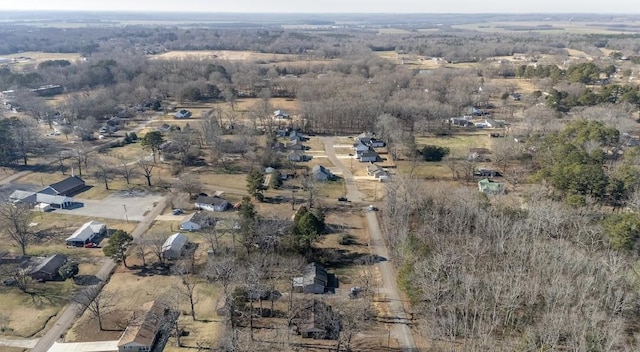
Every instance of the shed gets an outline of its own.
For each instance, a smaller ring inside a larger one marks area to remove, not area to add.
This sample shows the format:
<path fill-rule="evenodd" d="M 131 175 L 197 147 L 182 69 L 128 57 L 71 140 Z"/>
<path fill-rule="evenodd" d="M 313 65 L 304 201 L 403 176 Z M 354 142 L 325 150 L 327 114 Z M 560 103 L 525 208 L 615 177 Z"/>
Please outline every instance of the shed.
<path fill-rule="evenodd" d="M 180 233 L 176 233 L 167 238 L 162 247 L 162 252 L 163 256 L 167 259 L 175 259 L 179 258 L 182 254 L 188 241 L 188 237 Z"/>
<path fill-rule="evenodd" d="M 50 281 L 55 279 L 59 277 L 58 269 L 68 261 L 65 255 L 57 253 L 50 256 L 46 258 L 32 270 L 29 272 L 29 276 L 33 279 L 39 281 Z"/>

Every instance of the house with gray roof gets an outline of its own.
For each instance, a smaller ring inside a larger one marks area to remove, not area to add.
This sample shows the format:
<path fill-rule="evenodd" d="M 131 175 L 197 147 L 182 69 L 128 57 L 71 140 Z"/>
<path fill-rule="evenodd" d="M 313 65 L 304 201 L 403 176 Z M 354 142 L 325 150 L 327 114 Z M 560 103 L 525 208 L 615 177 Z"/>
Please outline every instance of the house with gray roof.
<path fill-rule="evenodd" d="M 101 236 L 105 235 L 107 232 L 107 228 L 105 224 L 93 220 L 84 224 L 79 228 L 70 236 L 64 241 L 68 244 L 66 245 L 77 246 L 83 246 L 88 243 L 92 242 Z"/>
<path fill-rule="evenodd" d="M 186 246 L 188 242 L 188 237 L 180 233 L 176 233 L 171 236 L 163 243 L 162 248 L 162 255 L 167 259 L 176 259 L 180 257 L 183 253 Z"/>
<path fill-rule="evenodd" d="M 209 197 L 211 196 L 199 196 L 195 201 L 195 206 L 197 209 L 210 211 L 217 212 L 226 211 L 229 207 L 229 202 L 221 197 L 215 196 Z"/>
<path fill-rule="evenodd" d="M 29 276 L 33 279 L 41 282 L 54 280 L 59 277 L 58 269 L 68 261 L 65 255 L 57 253 L 50 256 L 46 258 L 34 268 L 29 272 Z"/>
<path fill-rule="evenodd" d="M 197 211 L 187 216 L 180 224 L 180 230 L 189 231 L 197 231 L 203 228 L 214 226 L 216 222 L 207 212 L 201 211 Z"/>
<path fill-rule="evenodd" d="M 55 183 L 51 184 L 45 188 L 38 192 L 38 193 L 54 195 L 71 196 L 78 193 L 86 188 L 86 184 L 84 180 L 77 176 L 70 176 L 63 180 Z"/>
<path fill-rule="evenodd" d="M 323 166 L 319 165 L 314 165 L 311 171 L 311 174 L 314 180 L 319 181 L 327 181 L 333 179 L 334 175 L 332 174 L 330 170 L 329 170 Z"/>
<path fill-rule="evenodd" d="M 293 284 L 295 292 L 320 294 L 325 293 L 327 287 L 329 283 L 329 277 L 326 269 L 319 264 L 314 262 L 312 262 L 306 266 L 302 277 L 295 277 L 293 280 Z"/>

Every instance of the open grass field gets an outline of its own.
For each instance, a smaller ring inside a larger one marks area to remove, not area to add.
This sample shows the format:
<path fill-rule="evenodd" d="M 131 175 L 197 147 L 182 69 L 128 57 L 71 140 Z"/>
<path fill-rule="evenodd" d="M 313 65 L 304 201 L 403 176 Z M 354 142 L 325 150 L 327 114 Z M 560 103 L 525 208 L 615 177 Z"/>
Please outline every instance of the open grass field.
<path fill-rule="evenodd" d="M 633 32 L 617 30 L 609 27 L 605 24 L 594 24 L 583 22 L 561 22 L 547 21 L 541 22 L 515 21 L 513 22 L 491 22 L 475 23 L 459 25 L 454 25 L 451 27 L 456 28 L 486 32 L 535 32 L 547 34 L 560 34 L 564 33 L 581 34 L 628 34 Z"/>
<path fill-rule="evenodd" d="M 71 62 L 74 62 L 81 59 L 80 54 L 76 53 L 56 53 L 34 52 L 23 52 L 21 53 L 4 55 L 0 55 L 0 57 L 5 58 L 11 60 L 11 65 L 18 68 L 23 66 L 32 65 L 36 65 L 42 62 L 49 60 L 67 60 Z"/>

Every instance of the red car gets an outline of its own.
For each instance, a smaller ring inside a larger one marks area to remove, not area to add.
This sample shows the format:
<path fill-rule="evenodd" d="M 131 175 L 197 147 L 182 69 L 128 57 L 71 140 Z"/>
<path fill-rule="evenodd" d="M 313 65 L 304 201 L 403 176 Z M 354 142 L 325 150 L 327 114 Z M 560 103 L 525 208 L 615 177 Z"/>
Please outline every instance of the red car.
<path fill-rule="evenodd" d="M 84 244 L 84 248 L 96 248 L 99 246 L 95 243 L 91 242 Z"/>

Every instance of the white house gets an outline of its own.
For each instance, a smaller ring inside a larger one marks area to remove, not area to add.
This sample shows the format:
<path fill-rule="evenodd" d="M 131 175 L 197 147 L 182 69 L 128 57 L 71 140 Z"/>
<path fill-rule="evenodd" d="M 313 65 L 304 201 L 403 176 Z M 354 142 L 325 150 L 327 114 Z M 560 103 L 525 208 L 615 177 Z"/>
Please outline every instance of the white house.
<path fill-rule="evenodd" d="M 217 196 L 210 197 L 208 196 L 199 196 L 195 202 L 195 207 L 198 209 L 217 212 L 225 211 L 229 206 L 228 201 Z"/>
<path fill-rule="evenodd" d="M 188 242 L 188 238 L 183 234 L 179 233 L 175 233 L 167 239 L 164 243 L 162 247 L 162 252 L 163 256 L 167 259 L 175 259 L 179 258 L 182 254 L 185 247 Z"/>
<path fill-rule="evenodd" d="M 202 211 L 198 211 L 186 217 L 180 224 L 180 230 L 191 231 L 197 231 L 203 228 L 210 226 L 215 225 L 215 220 L 210 217 L 209 215 Z"/>
<path fill-rule="evenodd" d="M 105 224 L 95 221 L 91 221 L 84 224 L 79 228 L 71 235 L 64 241 L 69 245 L 78 246 L 82 246 L 87 243 L 91 242 L 100 236 L 106 234 L 107 229 Z"/>

